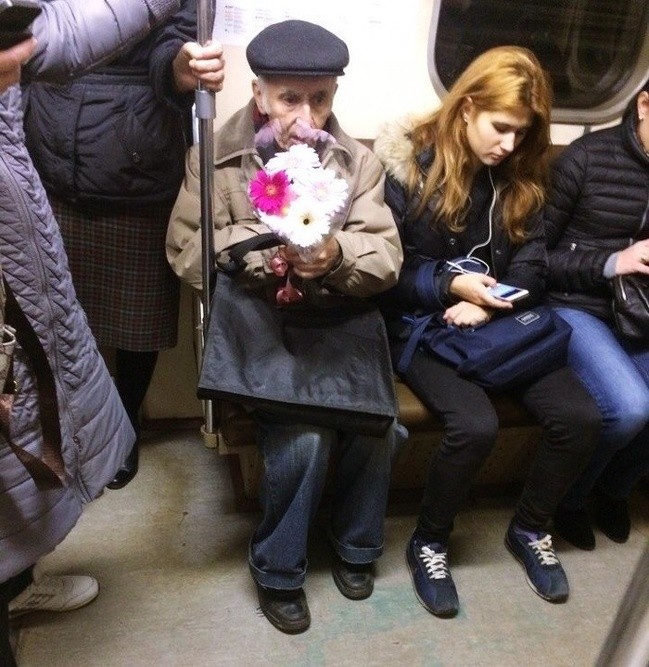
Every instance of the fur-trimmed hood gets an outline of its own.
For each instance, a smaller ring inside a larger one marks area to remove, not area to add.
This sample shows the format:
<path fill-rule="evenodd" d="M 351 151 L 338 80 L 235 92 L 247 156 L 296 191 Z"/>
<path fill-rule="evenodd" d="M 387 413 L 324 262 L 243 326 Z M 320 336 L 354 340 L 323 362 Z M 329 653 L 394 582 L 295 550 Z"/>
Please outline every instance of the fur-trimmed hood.
<path fill-rule="evenodd" d="M 409 134 L 414 127 L 418 125 L 421 119 L 413 114 L 385 124 L 381 126 L 374 142 L 374 151 L 384 167 L 388 175 L 392 177 L 402 185 L 406 185 L 410 168 L 416 160 L 415 150 Z"/>

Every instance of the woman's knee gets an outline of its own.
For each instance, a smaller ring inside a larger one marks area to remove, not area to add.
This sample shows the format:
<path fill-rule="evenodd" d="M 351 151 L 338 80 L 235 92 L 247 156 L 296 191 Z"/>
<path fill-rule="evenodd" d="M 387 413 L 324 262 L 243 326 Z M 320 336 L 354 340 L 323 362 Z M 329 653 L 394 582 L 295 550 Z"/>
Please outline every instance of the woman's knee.
<path fill-rule="evenodd" d="M 443 453 L 451 454 L 471 450 L 481 455 L 487 455 L 492 448 L 498 435 L 499 425 L 495 411 L 472 412 L 468 411 L 464 414 L 455 415 L 453 419 L 448 419 L 445 426 L 445 435 L 440 446 Z"/>

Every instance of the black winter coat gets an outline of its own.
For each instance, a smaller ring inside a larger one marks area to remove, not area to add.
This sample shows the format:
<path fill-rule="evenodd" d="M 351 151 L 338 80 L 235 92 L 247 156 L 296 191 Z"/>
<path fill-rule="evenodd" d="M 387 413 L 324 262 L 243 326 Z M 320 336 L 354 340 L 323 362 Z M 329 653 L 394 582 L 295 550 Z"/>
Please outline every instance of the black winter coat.
<path fill-rule="evenodd" d="M 457 233 L 451 232 L 445 224 L 438 220 L 432 204 L 420 215 L 416 214 L 418 199 L 407 195 L 404 183 L 395 177 L 395 173 L 403 173 L 392 157 L 385 149 L 379 148 L 378 155 L 385 165 L 388 174 L 385 197 L 396 219 L 404 251 L 404 263 L 396 287 L 381 295 L 381 306 L 390 326 L 391 336 L 408 336 L 410 325 L 400 323 L 403 314 L 419 314 L 443 311 L 452 304 L 448 289 L 452 276 L 447 261 L 462 257 L 468 231 Z M 489 183 L 486 199 L 487 205 L 494 199 L 491 241 L 489 245 L 489 263 L 493 270 L 491 274 L 500 282 L 527 289 L 530 293 L 528 297 L 515 303 L 514 309 L 529 308 L 543 300 L 546 286 L 547 261 L 544 237 L 540 213 L 530 220 L 525 241 L 519 244 L 512 243 L 501 225 L 500 201 Z M 434 157 L 429 150 L 416 158 L 423 173 L 428 169 Z M 497 170 L 492 170 L 495 186 L 501 189 L 507 185 L 498 181 Z M 479 181 L 486 183 L 486 169 L 481 179 L 476 178 L 475 190 Z M 477 191 L 471 194 L 477 198 Z"/>
<path fill-rule="evenodd" d="M 48 193 L 73 203 L 97 203 L 106 202 L 131 206 L 174 202 L 184 174 L 184 157 L 190 141 L 192 94 L 178 95 L 172 89 L 172 62 L 183 43 L 196 40 L 196 0 L 183 0 L 180 11 L 127 52 L 94 72 L 64 85 L 33 83 L 27 86 L 24 93 L 26 143 Z"/>
<path fill-rule="evenodd" d="M 612 294 L 609 281 L 602 275 L 608 256 L 638 240 L 649 237 L 649 158 L 642 148 L 635 131 L 635 115 L 630 113 L 620 125 L 591 133 L 576 140 L 565 149 L 554 164 L 552 190 L 544 212 L 544 223 L 548 246 L 550 275 L 549 284 L 551 302 L 556 305 L 565 305 L 583 310 L 606 320 L 612 320 L 611 304 Z"/>

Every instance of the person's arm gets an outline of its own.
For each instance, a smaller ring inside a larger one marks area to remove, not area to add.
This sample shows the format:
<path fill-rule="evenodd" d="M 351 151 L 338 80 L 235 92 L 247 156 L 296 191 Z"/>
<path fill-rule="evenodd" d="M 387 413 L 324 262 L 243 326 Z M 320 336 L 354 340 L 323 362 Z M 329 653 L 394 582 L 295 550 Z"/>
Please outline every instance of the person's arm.
<path fill-rule="evenodd" d="M 146 35 L 153 28 L 179 9 L 180 0 L 53 0 L 43 4 L 43 11 L 32 24 L 32 31 L 37 43 L 33 56 L 23 67 L 23 80 L 36 79 L 63 82 L 79 76 L 97 66 L 109 61 L 119 53 L 129 49 Z"/>
<path fill-rule="evenodd" d="M 358 177 L 348 217 L 343 229 L 334 236 L 341 249 L 340 258 L 334 268 L 321 278 L 324 284 L 346 294 L 365 297 L 381 292 L 395 285 L 404 258 L 397 228 L 392 214 L 384 199 L 385 176 L 380 163 L 374 155 L 368 151 L 362 152 L 356 166 Z"/>
<path fill-rule="evenodd" d="M 583 216 L 589 213 L 583 210 L 583 194 L 588 181 L 589 157 L 587 148 L 578 144 L 571 144 L 561 153 L 554 166 L 552 176 L 552 184 L 548 200 L 543 213 L 543 220 L 548 251 L 549 271 L 548 287 L 552 290 L 567 292 L 580 292 L 592 290 L 605 284 L 607 280 L 604 274 L 604 268 L 611 253 L 608 249 L 596 247 L 592 244 L 578 243 L 567 244 L 564 238 L 577 215 Z"/>
<path fill-rule="evenodd" d="M 202 47 L 197 42 L 197 15 L 196 0 L 182 0 L 182 8 L 168 21 L 156 30 L 149 66 L 151 83 L 158 97 L 180 107 L 191 106 L 194 98 L 192 94 L 200 82 L 206 90 L 216 92 L 222 89 L 224 74 L 223 50 L 220 44 L 211 42 Z"/>
<path fill-rule="evenodd" d="M 32 37 L 8 49 L 0 50 L 0 94 L 9 87 L 20 82 L 22 68 L 24 64 L 32 55 L 36 47 L 36 40 Z"/>

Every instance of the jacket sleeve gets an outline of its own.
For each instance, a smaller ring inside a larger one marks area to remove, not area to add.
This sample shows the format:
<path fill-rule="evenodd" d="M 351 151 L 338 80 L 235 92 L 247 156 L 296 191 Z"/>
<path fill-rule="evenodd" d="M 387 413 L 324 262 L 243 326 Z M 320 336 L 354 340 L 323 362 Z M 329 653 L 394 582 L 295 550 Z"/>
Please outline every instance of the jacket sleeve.
<path fill-rule="evenodd" d="M 588 153 L 585 147 L 578 144 L 572 144 L 566 148 L 557 160 L 553 168 L 551 192 L 543 214 L 543 220 L 548 250 L 549 272 L 549 289 L 569 292 L 578 291 L 589 291 L 606 283 L 603 273 L 604 266 L 611 253 L 610 249 L 596 247 L 587 243 L 568 243 L 565 238 L 581 199 L 588 176 Z"/>
<path fill-rule="evenodd" d="M 43 10 L 32 25 L 32 31 L 37 40 L 37 46 L 34 55 L 23 69 L 23 77 L 27 80 L 34 79 L 63 82 L 81 75 L 94 67 L 109 61 L 122 51 L 127 50 L 147 35 L 149 31 L 179 9 L 180 0 L 53 0 L 43 4 Z"/>
<path fill-rule="evenodd" d="M 403 259 L 403 254 L 398 232 L 393 216 L 384 199 L 385 177 L 380 161 L 368 150 L 361 150 L 355 167 L 357 180 L 349 213 L 344 228 L 335 235 L 342 251 L 342 262 L 322 279 L 323 284 L 350 296 L 366 297 L 380 293 L 396 284 Z"/>
<path fill-rule="evenodd" d="M 403 247 L 404 255 L 403 265 L 398 278 L 398 283 L 382 297 L 381 302 L 386 309 L 393 308 L 399 311 L 423 311 L 430 313 L 443 310 L 448 306 L 447 299 L 448 286 L 452 277 L 445 261 L 424 256 L 418 249 L 408 243 L 406 231 L 404 227 L 410 199 L 403 185 L 390 175 L 386 178 L 385 199 L 393 214 Z"/>
<path fill-rule="evenodd" d="M 181 47 L 187 42 L 195 42 L 197 38 L 197 25 L 196 0 L 182 0 L 182 8 L 168 21 L 156 30 L 155 41 L 149 61 L 149 74 L 152 86 L 158 98 L 181 109 L 189 108 L 193 102 L 195 96 L 191 93 L 178 94 L 174 88 L 172 65 L 173 61 Z"/>
<path fill-rule="evenodd" d="M 187 153 L 184 179 L 170 217 L 166 240 L 166 254 L 172 269 L 182 280 L 198 290 L 202 290 L 202 255 L 200 163 L 200 147 L 194 144 Z M 217 258 L 232 246 L 253 236 L 270 232 L 267 227 L 254 218 L 245 188 L 235 189 L 226 184 L 220 187 L 220 180 L 229 181 L 223 170 L 216 170 L 213 197 L 214 253 Z M 268 270 L 268 260 L 275 251 L 248 252 L 245 259 L 247 263 L 241 279 L 249 284 L 257 285 L 274 275 Z"/>

